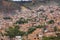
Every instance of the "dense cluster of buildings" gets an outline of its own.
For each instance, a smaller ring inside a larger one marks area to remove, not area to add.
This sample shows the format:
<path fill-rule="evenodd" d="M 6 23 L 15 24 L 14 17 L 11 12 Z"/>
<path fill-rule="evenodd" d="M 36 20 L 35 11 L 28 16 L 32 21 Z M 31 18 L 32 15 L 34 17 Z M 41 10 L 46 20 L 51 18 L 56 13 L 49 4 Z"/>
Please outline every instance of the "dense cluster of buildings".
<path fill-rule="evenodd" d="M 28 31 L 29 28 L 35 26 L 42 25 L 46 25 L 45 28 L 45 30 L 42 29 L 44 28 L 38 28 L 32 33 L 28 35 L 28 40 L 37 40 L 42 39 L 40 37 L 45 36 L 49 37 L 47 36 L 56 36 L 54 29 L 55 26 L 59 31 L 60 29 L 60 6 L 54 5 L 48 5 L 50 6 L 46 5 L 47 6 L 43 5 L 40 5 L 39 7 L 33 10 L 34 9 L 30 10 L 29 9 L 24 7 L 25 6 L 21 6 L 21 10 L 20 11 L 18 10 L 14 10 L 14 12 L 12 12 L 12 14 L 10 12 L 6 14 L 3 13 L 5 12 L 0 12 L 0 32 L 4 33 L 5 31 L 4 30 L 9 27 L 14 25 L 15 22 L 21 18 L 21 17 L 25 19 L 29 19 L 28 22 L 29 23 L 19 24 L 20 28 L 20 30 L 25 32 Z M 26 40 L 27 39 L 26 36 L 24 36 L 22 37 Z M 53 23 L 49 23 L 49 21 L 50 21 L 53 20 Z M 5 19 L 5 17 L 10 17 L 7 19 Z M 12 15 L 13 13 L 14 15 Z M 44 34 L 43 32 L 44 30 Z M 14 13 L 15 13 L 16 14 L 14 14 Z M 6 38 L 5 39 L 3 38 L 5 40 Z"/>

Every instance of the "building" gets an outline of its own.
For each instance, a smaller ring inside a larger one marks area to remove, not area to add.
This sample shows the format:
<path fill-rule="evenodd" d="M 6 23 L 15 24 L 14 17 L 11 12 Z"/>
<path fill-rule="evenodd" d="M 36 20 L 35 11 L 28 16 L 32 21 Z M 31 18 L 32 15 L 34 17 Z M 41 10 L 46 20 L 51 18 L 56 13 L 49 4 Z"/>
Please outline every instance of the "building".
<path fill-rule="evenodd" d="M 31 0 L 10 0 L 13 1 L 33 1 Z"/>

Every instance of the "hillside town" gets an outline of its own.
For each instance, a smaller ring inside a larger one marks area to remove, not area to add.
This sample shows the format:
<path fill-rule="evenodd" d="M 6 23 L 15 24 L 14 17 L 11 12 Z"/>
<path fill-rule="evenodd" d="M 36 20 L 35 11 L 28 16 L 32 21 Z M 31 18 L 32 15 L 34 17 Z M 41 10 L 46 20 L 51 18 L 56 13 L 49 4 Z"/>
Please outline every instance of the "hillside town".
<path fill-rule="evenodd" d="M 0 40 L 60 40 L 60 7 L 57 2 L 54 2 L 54 0 L 50 2 L 52 3 L 49 3 L 49 6 L 48 3 L 44 3 L 44 1 L 42 1 L 42 3 L 37 5 L 35 1 L 30 3 L 32 6 L 28 6 L 27 4 L 27 6 L 23 4 L 18 3 L 9 1 L 4 1 L 4 0 L 0 2 Z M 47 2 L 49 2 L 48 0 Z"/>

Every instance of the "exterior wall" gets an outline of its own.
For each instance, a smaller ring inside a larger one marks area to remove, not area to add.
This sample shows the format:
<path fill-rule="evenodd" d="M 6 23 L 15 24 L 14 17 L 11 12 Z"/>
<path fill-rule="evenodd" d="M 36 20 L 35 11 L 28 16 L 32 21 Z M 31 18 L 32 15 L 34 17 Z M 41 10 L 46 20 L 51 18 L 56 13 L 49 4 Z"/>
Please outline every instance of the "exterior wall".
<path fill-rule="evenodd" d="M 47 37 L 53 36 L 56 36 L 55 32 L 48 32 L 43 35 Z"/>
<path fill-rule="evenodd" d="M 3 36 L 5 37 L 1 36 L 0 35 L 0 40 L 9 40 L 11 39 L 7 36 Z"/>
<path fill-rule="evenodd" d="M 17 36 L 16 35 L 15 40 L 22 40 L 22 37 L 21 36 Z"/>

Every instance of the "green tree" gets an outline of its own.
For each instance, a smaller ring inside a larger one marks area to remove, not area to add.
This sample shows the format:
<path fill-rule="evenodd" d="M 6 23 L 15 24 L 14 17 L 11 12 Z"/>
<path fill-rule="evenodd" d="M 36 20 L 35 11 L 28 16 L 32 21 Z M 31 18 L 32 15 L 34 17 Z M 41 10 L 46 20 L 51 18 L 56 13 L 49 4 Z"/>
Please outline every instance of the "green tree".
<path fill-rule="evenodd" d="M 28 35 L 35 31 L 37 29 L 34 27 L 30 27 L 32 28 L 29 28 L 27 32 L 25 32 L 26 37 L 27 39 L 25 40 L 28 40 Z"/>
<path fill-rule="evenodd" d="M 6 30 L 4 31 L 6 32 L 5 35 L 10 37 L 10 40 L 12 40 L 12 38 L 14 38 L 16 36 L 23 36 L 25 32 L 19 30 L 19 26 L 13 26 L 15 27 L 10 27 Z"/>
<path fill-rule="evenodd" d="M 11 19 L 12 21 L 12 18 L 10 17 L 3 17 L 3 19 L 8 20 L 6 19 Z"/>
<path fill-rule="evenodd" d="M 60 40 L 60 36 L 55 37 L 51 36 L 52 37 L 43 37 L 43 40 Z"/>
<path fill-rule="evenodd" d="M 35 31 L 36 29 L 36 27 L 32 27 L 28 29 L 28 32 L 29 34 Z"/>
<path fill-rule="evenodd" d="M 57 27 L 55 25 L 54 29 L 55 33 L 57 31 Z"/>
<path fill-rule="evenodd" d="M 25 31 L 26 40 L 28 40 L 28 34 L 30 33 L 26 32 Z"/>
<path fill-rule="evenodd" d="M 28 20 L 24 19 L 25 18 L 20 18 L 17 22 L 16 20 L 16 24 L 21 24 L 28 23 Z"/>
<path fill-rule="evenodd" d="M 44 25 L 39 25 L 37 26 L 35 27 L 37 28 L 44 28 Z"/>
<path fill-rule="evenodd" d="M 52 20 L 48 21 L 49 24 L 53 24 L 54 22 L 54 20 Z"/>
<path fill-rule="evenodd" d="M 50 40 L 49 37 L 43 37 L 43 40 Z"/>

